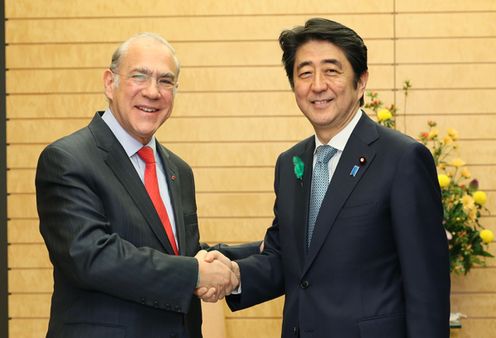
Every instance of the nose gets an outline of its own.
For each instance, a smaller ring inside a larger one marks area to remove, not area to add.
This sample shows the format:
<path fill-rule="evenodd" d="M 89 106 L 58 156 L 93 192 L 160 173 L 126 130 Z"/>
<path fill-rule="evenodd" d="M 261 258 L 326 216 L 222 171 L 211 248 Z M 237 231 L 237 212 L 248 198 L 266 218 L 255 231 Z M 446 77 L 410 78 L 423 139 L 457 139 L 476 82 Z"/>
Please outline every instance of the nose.
<path fill-rule="evenodd" d="M 320 92 L 325 90 L 327 86 L 324 77 L 318 72 L 316 72 L 312 82 L 312 90 L 316 92 Z"/>
<path fill-rule="evenodd" d="M 142 94 L 146 97 L 152 99 L 156 99 L 161 95 L 160 90 L 160 89 L 156 80 L 154 77 L 150 77 L 150 79 L 148 83 L 144 86 L 142 90 Z"/>

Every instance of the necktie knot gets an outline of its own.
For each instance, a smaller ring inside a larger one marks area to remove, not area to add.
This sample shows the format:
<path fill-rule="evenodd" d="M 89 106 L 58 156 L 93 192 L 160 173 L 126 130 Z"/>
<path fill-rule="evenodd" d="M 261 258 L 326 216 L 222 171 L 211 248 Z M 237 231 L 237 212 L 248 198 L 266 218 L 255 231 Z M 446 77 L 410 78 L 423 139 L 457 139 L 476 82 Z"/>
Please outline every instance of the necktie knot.
<path fill-rule="evenodd" d="M 144 146 L 137 152 L 139 157 L 147 164 L 151 164 L 156 163 L 154 155 L 153 150 L 152 148 L 148 146 Z"/>
<path fill-rule="evenodd" d="M 327 164 L 332 157 L 336 154 L 337 151 L 338 150 L 328 145 L 322 145 L 318 147 L 316 151 L 317 161 L 318 162 L 325 164 Z"/>

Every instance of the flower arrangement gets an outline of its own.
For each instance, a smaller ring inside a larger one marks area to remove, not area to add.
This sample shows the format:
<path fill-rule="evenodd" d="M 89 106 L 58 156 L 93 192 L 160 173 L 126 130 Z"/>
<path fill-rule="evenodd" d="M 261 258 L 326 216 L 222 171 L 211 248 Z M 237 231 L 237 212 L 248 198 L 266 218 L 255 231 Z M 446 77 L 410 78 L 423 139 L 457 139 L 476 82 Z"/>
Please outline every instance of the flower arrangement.
<path fill-rule="evenodd" d="M 487 250 L 488 245 L 493 241 L 494 235 L 491 230 L 483 228 L 479 221 L 483 212 L 489 212 L 484 206 L 487 199 L 485 192 L 481 191 L 477 179 L 473 178 L 464 161 L 456 156 L 458 135 L 456 130 L 448 128 L 445 136 L 440 135 L 436 122 L 429 120 L 428 125 L 429 129 L 419 135 L 418 140 L 429 148 L 433 156 L 438 172 L 438 180 L 441 188 L 444 213 L 443 224 L 449 241 L 450 261 L 450 271 L 456 274 L 467 274 L 473 266 L 485 266 L 484 257 L 493 257 Z M 378 123 L 387 127 L 395 129 L 397 108 L 394 104 L 386 108 L 376 93 L 368 92 L 367 96 L 370 100 L 364 107 L 372 109 L 376 115 Z M 405 81 L 403 88 L 405 99 L 405 113 L 408 91 L 411 87 L 410 81 Z"/>

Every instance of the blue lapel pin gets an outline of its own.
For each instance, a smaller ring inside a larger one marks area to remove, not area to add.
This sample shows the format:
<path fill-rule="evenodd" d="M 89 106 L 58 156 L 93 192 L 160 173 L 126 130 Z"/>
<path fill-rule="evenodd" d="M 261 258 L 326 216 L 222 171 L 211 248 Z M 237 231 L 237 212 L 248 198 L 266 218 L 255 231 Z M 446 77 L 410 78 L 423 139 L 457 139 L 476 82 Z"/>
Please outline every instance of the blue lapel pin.
<path fill-rule="evenodd" d="M 350 173 L 350 177 L 351 176 L 355 177 L 357 173 L 359 170 L 359 166 L 357 165 L 355 165 L 352 169 Z"/>
<path fill-rule="evenodd" d="M 363 156 L 362 155 L 359 159 L 359 165 L 354 165 L 350 173 L 350 177 L 351 176 L 355 177 L 359 170 L 362 165 L 363 167 L 366 163 L 366 158 Z"/>

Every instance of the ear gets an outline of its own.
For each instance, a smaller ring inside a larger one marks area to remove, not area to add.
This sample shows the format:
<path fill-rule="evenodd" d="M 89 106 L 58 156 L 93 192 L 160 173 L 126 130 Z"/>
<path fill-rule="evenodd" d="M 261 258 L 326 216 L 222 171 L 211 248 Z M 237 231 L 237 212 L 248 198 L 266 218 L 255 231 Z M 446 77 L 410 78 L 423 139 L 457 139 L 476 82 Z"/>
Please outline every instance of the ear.
<path fill-rule="evenodd" d="M 357 89 L 359 94 L 358 97 L 362 97 L 364 95 L 366 87 L 368 81 L 368 77 L 369 75 L 368 71 L 365 71 L 360 77 L 358 82 L 357 85 Z"/>
<path fill-rule="evenodd" d="M 103 74 L 104 92 L 108 100 L 112 100 L 113 98 L 114 82 L 115 80 L 114 75 L 110 69 L 106 69 Z"/>

